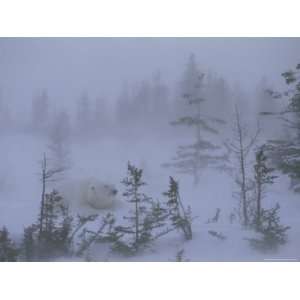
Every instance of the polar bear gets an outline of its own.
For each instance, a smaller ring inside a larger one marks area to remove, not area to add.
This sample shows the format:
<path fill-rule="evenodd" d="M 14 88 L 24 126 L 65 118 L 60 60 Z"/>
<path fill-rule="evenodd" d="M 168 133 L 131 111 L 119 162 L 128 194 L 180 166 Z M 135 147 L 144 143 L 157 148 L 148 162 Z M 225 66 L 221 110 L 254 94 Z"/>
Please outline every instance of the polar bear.
<path fill-rule="evenodd" d="M 90 178 L 88 179 L 74 180 L 64 184 L 59 190 L 65 200 L 70 206 L 75 207 L 89 207 L 97 210 L 106 209 L 110 209 L 114 207 L 118 202 L 116 197 L 118 192 L 114 185 L 103 182 L 94 178 Z"/>

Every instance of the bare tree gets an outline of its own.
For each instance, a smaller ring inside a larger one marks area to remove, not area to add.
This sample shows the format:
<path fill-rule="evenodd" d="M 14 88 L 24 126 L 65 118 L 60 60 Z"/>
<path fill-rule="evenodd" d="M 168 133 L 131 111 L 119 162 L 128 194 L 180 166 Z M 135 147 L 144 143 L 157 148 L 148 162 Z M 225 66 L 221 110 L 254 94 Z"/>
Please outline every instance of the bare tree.
<path fill-rule="evenodd" d="M 235 180 L 238 186 L 239 186 L 240 210 L 242 218 L 242 222 L 244 226 L 249 226 L 249 205 L 248 192 L 253 189 L 254 183 L 248 178 L 247 174 L 247 170 L 248 162 L 250 151 L 256 143 L 260 130 L 258 124 L 255 133 L 251 135 L 249 131 L 249 127 L 244 124 L 241 119 L 240 113 L 237 104 L 235 107 L 234 135 L 234 137 L 230 142 L 226 142 L 225 145 L 228 149 L 231 154 L 233 154 L 238 164 L 238 172 L 235 176 Z"/>

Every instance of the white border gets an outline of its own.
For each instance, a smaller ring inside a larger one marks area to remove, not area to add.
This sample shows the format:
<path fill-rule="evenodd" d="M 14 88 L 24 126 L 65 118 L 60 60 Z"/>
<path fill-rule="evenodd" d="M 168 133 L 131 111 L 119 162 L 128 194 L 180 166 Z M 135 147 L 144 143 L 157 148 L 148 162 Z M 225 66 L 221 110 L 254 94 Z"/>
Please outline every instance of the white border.
<path fill-rule="evenodd" d="M 299 268 L 297 263 L 133 263 L 9 263 L 0 263 L 1 299 L 44 299 L 137 299 L 141 300 L 154 299 L 241 299 L 245 300 L 250 299 L 299 299 Z M 276 1 L 254 0 L 250 1 L 236 0 L 183 1 L 171 0 L 114 0 L 104 1 L 48 0 L 14 0 L 0 1 L 0 36 L 102 36 L 106 37 L 125 36 L 172 36 L 236 36 L 258 37 L 271 36 L 299 36 L 300 31 L 299 20 L 299 1 L 294 0 Z"/>
<path fill-rule="evenodd" d="M 8 299 L 52 300 L 57 299 L 128 299 L 150 300 L 157 299 L 241 299 L 245 300 L 262 299 L 299 299 L 299 269 L 296 264 L 286 263 L 275 264 L 271 263 L 28 263 L 8 264 L 2 263 L 0 276 L 1 288 L 1 298 Z"/>
<path fill-rule="evenodd" d="M 300 31 L 299 20 L 299 0 L 272 1 L 264 0 L 180 0 L 90 0 L 14 0 L 0 0 L 0 36 L 117 36 L 199 36 L 248 36 L 252 37 L 277 36 L 299 36 Z"/>

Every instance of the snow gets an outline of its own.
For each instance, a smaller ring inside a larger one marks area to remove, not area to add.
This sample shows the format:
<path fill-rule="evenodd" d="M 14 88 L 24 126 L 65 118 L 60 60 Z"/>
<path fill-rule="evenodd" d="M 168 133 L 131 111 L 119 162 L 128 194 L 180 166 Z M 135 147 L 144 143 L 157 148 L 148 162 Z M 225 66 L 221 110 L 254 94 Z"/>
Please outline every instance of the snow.
<path fill-rule="evenodd" d="M 185 206 L 191 206 L 192 213 L 196 218 L 193 223 L 193 239 L 185 242 L 180 232 L 175 231 L 157 241 L 147 250 L 133 257 L 129 258 L 110 253 L 108 245 L 95 245 L 90 250 L 89 255 L 92 260 L 107 261 L 174 261 L 177 253 L 184 248 L 184 258 L 191 261 L 262 261 L 272 259 L 299 259 L 300 235 L 300 205 L 299 196 L 288 189 L 290 180 L 282 174 L 270 188 L 267 197 L 264 201 L 264 205 L 273 206 L 278 202 L 281 207 L 281 219 L 283 224 L 292 227 L 288 232 L 288 243 L 280 247 L 277 252 L 269 253 L 262 253 L 250 247 L 247 238 L 253 237 L 253 231 L 243 230 L 237 221 L 230 224 L 229 215 L 237 204 L 237 200 L 232 195 L 235 188 L 234 181 L 228 174 L 213 170 L 204 170 L 201 175 L 199 186 L 194 186 L 193 181 L 188 175 L 176 174 L 172 169 L 160 167 L 163 163 L 168 162 L 175 152 L 178 142 L 170 139 L 148 137 L 136 139 L 107 138 L 100 137 L 84 140 L 72 140 L 71 147 L 71 154 L 72 168 L 66 175 L 66 180 L 87 178 L 94 177 L 103 182 L 115 185 L 118 190 L 118 197 L 122 201 L 122 193 L 123 189 L 121 181 L 126 175 L 128 161 L 144 169 L 144 179 L 147 183 L 144 190 L 146 194 L 155 199 L 162 199 L 162 193 L 168 189 L 168 182 L 170 174 L 179 181 L 181 197 Z M 43 152 L 47 150 L 47 143 L 45 139 L 27 134 L 16 134 L 12 135 L 2 135 L 0 154 L 1 159 L 0 178 L 0 226 L 6 225 L 15 240 L 21 240 L 24 227 L 29 225 L 35 221 L 37 216 L 40 202 L 41 186 L 38 175 L 39 169 L 39 161 L 42 157 Z M 123 202 L 120 206 L 114 207 L 113 212 L 118 220 L 130 209 L 128 203 Z M 207 223 L 208 219 L 213 217 L 217 208 L 221 209 L 220 220 L 216 223 Z M 226 235 L 226 240 L 221 240 L 209 234 L 209 229 Z M 91 208 L 81 213 L 87 214 L 98 213 L 103 216 L 108 210 L 99 211 Z"/>

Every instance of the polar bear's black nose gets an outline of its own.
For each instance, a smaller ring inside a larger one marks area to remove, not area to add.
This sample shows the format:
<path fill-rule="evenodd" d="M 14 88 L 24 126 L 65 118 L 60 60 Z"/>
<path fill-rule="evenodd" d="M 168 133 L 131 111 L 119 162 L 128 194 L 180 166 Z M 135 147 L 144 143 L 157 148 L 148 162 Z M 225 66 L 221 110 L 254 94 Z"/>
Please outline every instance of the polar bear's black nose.
<path fill-rule="evenodd" d="M 119 192 L 118 191 L 117 189 L 113 189 L 112 191 L 113 195 L 115 195 Z"/>

